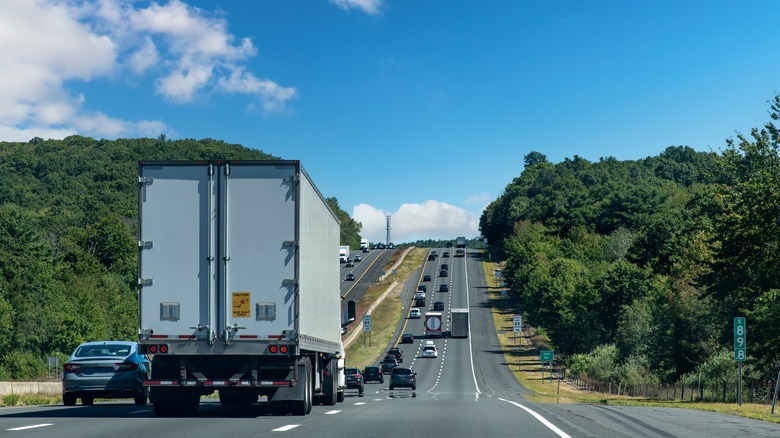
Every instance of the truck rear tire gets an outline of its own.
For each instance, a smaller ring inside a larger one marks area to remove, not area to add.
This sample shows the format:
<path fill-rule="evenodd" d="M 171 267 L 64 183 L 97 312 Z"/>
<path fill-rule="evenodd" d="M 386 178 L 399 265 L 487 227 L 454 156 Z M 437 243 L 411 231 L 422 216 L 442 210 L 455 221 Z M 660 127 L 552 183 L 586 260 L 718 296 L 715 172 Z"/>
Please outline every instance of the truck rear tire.
<path fill-rule="evenodd" d="M 298 363 L 299 379 L 301 380 L 297 383 L 303 386 L 303 400 L 293 400 L 289 402 L 290 412 L 296 416 L 300 416 L 308 414 L 312 408 L 312 403 L 313 391 L 311 375 L 311 365 L 307 357 Z"/>
<path fill-rule="evenodd" d="M 344 402 L 345 398 L 345 392 L 343 391 L 338 391 L 337 398 L 337 402 L 339 403 Z"/>
<path fill-rule="evenodd" d="M 334 359 L 329 362 L 323 381 L 323 394 L 320 398 L 321 404 L 328 406 L 332 406 L 337 403 L 338 391 L 338 362 Z"/>

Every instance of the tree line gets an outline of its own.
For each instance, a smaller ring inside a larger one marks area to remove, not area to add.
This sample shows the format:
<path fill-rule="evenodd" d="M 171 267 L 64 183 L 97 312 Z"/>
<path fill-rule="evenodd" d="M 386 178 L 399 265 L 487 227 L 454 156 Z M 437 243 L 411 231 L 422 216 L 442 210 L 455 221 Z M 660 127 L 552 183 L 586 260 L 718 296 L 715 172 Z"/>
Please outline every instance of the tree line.
<path fill-rule="evenodd" d="M 135 340 L 137 328 L 137 164 L 139 160 L 262 160 L 279 158 L 259 150 L 212 139 L 169 140 L 162 134 L 159 138 L 101 140 L 80 136 L 71 136 L 61 140 L 34 138 L 28 142 L 0 142 L 0 380 L 40 378 L 47 375 L 47 357 L 57 356 L 62 364 L 79 343 L 97 340 Z M 337 198 L 330 197 L 327 202 L 342 222 L 341 242 L 359 242 L 360 224 L 339 208 Z"/>
<path fill-rule="evenodd" d="M 744 370 L 748 379 L 774 379 L 780 360 L 780 135 L 776 124 L 780 116 L 780 96 L 770 101 L 769 120 L 763 127 L 727 140 L 723 152 L 698 152 L 686 146 L 670 146 L 659 155 L 638 160 L 620 161 L 610 157 L 594 163 L 577 156 L 554 165 L 539 151 L 525 155 L 524 170 L 482 214 L 479 228 L 490 244 L 489 252 L 505 261 L 504 275 L 514 302 L 526 315 L 526 321 L 542 330 L 574 371 L 604 380 L 627 383 L 648 382 L 672 383 L 704 375 L 713 379 L 734 379 L 733 317 L 747 317 L 748 359 Z"/>

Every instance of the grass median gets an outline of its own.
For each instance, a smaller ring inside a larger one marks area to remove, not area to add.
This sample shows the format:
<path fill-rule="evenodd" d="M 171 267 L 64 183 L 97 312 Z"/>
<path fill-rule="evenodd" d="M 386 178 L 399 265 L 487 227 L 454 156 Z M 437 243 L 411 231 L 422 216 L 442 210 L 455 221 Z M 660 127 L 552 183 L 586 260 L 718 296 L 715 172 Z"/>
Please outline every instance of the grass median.
<path fill-rule="evenodd" d="M 400 298 L 403 285 L 422 264 L 423 258 L 427 253 L 429 249 L 419 248 L 412 248 L 396 269 L 396 274 L 388 276 L 384 281 L 372 284 L 366 293 L 356 305 L 356 320 L 350 330 L 362 330 L 362 318 L 366 313 L 367 309 L 381 296 L 394 281 L 398 282 L 396 288 L 371 312 L 372 324 L 370 337 L 365 333 L 359 334 L 355 342 L 346 349 L 346 367 L 357 367 L 362 370 L 365 366 L 372 365 L 384 356 L 387 346 L 391 341 L 398 324 L 405 315 L 402 314 L 403 304 Z M 403 252 L 397 249 L 385 266 L 387 272 L 399 259 Z"/>

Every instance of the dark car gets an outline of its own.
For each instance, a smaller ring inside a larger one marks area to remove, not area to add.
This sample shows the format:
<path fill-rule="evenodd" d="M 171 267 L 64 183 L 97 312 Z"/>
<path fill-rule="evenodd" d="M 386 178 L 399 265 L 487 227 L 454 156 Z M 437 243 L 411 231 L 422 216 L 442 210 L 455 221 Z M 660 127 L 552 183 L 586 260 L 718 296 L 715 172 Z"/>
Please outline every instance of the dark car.
<path fill-rule="evenodd" d="M 427 286 L 422 284 L 418 286 L 418 291 L 427 292 Z"/>
<path fill-rule="evenodd" d="M 439 292 L 449 292 L 449 288 L 447 284 L 441 284 L 439 290 Z"/>
<path fill-rule="evenodd" d="M 355 266 L 353 261 L 350 260 L 345 263 L 344 267 L 353 267 Z"/>
<path fill-rule="evenodd" d="M 436 301 L 435 303 L 434 301 L 433 310 L 436 311 L 440 311 L 444 310 L 444 302 L 442 301 Z"/>
<path fill-rule="evenodd" d="M 391 348 L 388 352 L 388 354 L 391 354 L 395 356 L 399 363 L 403 363 L 403 351 L 402 351 L 398 348 Z"/>
<path fill-rule="evenodd" d="M 423 281 L 425 282 L 429 282 L 432 281 L 432 277 L 429 275 L 424 275 L 423 277 Z"/>
<path fill-rule="evenodd" d="M 411 368 L 401 367 L 397 367 L 393 369 L 390 378 L 389 389 L 392 390 L 398 387 L 405 387 L 413 389 L 411 390 L 416 390 L 416 374 Z"/>
<path fill-rule="evenodd" d="M 350 273 L 346 276 L 345 281 L 354 281 L 355 279 L 355 277 L 353 273 Z"/>
<path fill-rule="evenodd" d="M 439 275 L 439 277 L 447 277 L 448 275 L 448 271 L 446 270 L 440 270 Z"/>
<path fill-rule="evenodd" d="M 450 242 L 447 242 L 446 244 L 446 248 L 452 248 L 453 246 L 454 245 Z"/>
<path fill-rule="evenodd" d="M 145 355 L 139 354 L 137 342 L 119 341 L 100 341 L 84 343 L 78 346 L 63 366 L 62 389 L 63 403 L 67 406 L 74 406 L 79 397 L 83 405 L 93 405 L 95 398 L 133 398 L 136 405 L 145 405 L 147 401 L 147 390 L 143 385 L 143 381 L 150 376 L 150 361 Z"/>
<path fill-rule="evenodd" d="M 431 253 L 428 257 L 428 261 L 435 261 L 436 259 L 436 255 L 432 254 Z"/>
<path fill-rule="evenodd" d="M 414 336 L 410 333 L 404 333 L 401 338 L 401 343 L 413 343 L 414 341 Z"/>
<path fill-rule="evenodd" d="M 387 355 L 383 361 L 381 365 L 381 369 L 383 374 L 390 374 L 394 368 L 398 367 L 398 362 L 395 356 L 391 355 Z"/>
<path fill-rule="evenodd" d="M 384 376 L 381 371 L 379 367 L 375 366 L 366 366 L 363 372 L 363 377 L 364 383 L 373 382 L 375 381 L 380 383 L 384 383 Z"/>
<path fill-rule="evenodd" d="M 362 374 L 358 368 L 345 368 L 345 373 L 346 389 L 357 389 L 360 396 L 364 396 L 364 382 Z"/>
<path fill-rule="evenodd" d="M 448 264 L 442 264 L 440 268 L 442 270 L 448 270 L 449 268 Z"/>
<path fill-rule="evenodd" d="M 443 252 L 442 256 L 443 258 L 447 258 L 450 257 L 450 253 L 448 251 L 444 251 L 446 252 Z"/>

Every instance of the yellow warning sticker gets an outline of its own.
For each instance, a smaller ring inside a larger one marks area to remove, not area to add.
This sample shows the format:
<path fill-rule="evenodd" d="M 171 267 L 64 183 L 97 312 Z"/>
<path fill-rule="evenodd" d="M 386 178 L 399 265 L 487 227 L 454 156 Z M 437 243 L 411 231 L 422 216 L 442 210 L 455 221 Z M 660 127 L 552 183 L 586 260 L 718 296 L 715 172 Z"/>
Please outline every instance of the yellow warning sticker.
<path fill-rule="evenodd" d="M 232 317 L 250 317 L 250 292 L 232 292 Z"/>

